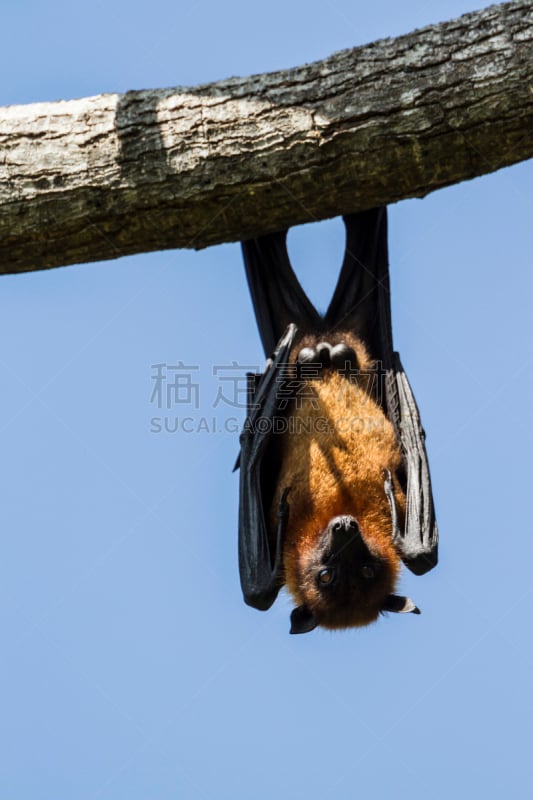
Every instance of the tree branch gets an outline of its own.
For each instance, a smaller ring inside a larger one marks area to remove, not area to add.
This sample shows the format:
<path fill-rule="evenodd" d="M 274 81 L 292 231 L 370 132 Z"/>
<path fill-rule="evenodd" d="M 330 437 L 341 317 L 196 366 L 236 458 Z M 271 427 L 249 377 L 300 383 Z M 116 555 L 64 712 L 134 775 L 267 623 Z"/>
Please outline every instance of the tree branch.
<path fill-rule="evenodd" d="M 9 273 L 105 259 L 133 253 L 180 247 L 198 247 L 238 240 L 297 224 L 426 194 L 441 187 L 487 173 L 533 155 L 533 7 L 530 1 L 516 0 L 399 37 L 344 51 L 309 66 L 241 79 L 236 78 L 196 88 L 130 92 L 71 101 L 0 108 L 0 272 Z"/>

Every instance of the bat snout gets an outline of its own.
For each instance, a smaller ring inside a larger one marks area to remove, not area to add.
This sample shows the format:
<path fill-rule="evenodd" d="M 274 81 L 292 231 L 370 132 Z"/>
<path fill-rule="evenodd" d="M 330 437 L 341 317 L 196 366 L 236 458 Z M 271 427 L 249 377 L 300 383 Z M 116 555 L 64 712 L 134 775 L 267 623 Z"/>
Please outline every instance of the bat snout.
<path fill-rule="evenodd" d="M 359 532 L 359 527 L 355 518 L 349 515 L 342 515 L 344 516 L 339 516 L 332 519 L 328 526 L 334 535 L 353 535 Z"/>
<path fill-rule="evenodd" d="M 367 549 L 366 548 L 357 520 L 353 517 L 349 515 L 344 515 L 333 518 L 330 522 L 325 532 L 324 539 L 324 543 L 332 556 L 349 556 L 355 550 Z"/>

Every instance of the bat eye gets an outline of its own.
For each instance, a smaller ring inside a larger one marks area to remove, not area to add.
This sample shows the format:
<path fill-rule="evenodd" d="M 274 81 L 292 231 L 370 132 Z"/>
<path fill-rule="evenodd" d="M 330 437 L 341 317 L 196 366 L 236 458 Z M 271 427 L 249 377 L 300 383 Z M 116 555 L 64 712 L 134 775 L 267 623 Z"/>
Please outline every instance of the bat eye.
<path fill-rule="evenodd" d="M 371 566 L 367 565 L 366 565 L 362 567 L 361 571 L 361 575 L 366 579 L 371 579 L 375 577 L 375 571 Z"/>
<path fill-rule="evenodd" d="M 335 570 L 331 568 L 324 568 L 319 571 L 317 577 L 318 583 L 322 586 L 328 586 L 333 582 L 335 574 Z"/>

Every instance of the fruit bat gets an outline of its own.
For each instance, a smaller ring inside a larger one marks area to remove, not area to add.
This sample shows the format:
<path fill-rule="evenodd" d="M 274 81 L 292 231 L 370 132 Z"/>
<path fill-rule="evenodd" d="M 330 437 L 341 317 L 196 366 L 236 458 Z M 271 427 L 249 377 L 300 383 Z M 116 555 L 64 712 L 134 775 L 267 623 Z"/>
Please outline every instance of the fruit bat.
<path fill-rule="evenodd" d="M 240 439 L 239 570 L 245 603 L 263 611 L 270 608 L 284 584 L 297 603 L 291 615 L 291 633 L 306 633 L 319 625 L 330 629 L 365 626 L 387 611 L 421 613 L 410 599 L 394 594 L 402 561 L 417 576 L 436 566 L 438 537 L 424 434 L 415 400 L 392 340 L 387 239 L 387 219 L 385 207 L 343 216 L 346 229 L 346 250 L 338 282 L 326 314 L 321 315 L 306 296 L 291 266 L 286 247 L 287 230 L 242 242 L 246 272 L 260 335 L 268 360 L 263 374 L 248 374 L 247 416 Z"/>

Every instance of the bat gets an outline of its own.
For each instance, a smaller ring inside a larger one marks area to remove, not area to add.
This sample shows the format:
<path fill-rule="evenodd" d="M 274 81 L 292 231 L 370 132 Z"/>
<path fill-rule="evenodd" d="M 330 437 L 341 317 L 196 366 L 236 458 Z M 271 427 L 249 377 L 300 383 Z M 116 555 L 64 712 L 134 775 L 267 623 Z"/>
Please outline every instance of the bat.
<path fill-rule="evenodd" d="M 268 610 L 284 585 L 295 600 L 290 633 L 307 633 L 319 625 L 329 629 L 360 627 L 374 622 L 383 611 L 421 613 L 412 600 L 394 593 L 402 563 L 419 576 L 437 564 L 438 536 L 424 433 L 415 399 L 397 353 L 393 349 L 390 304 L 386 207 L 343 216 L 346 229 L 346 248 L 339 279 L 326 313 L 321 315 L 306 296 L 290 264 L 286 244 L 287 230 L 242 242 L 245 267 L 259 331 L 268 360 L 264 373 L 248 373 L 247 416 L 240 439 L 239 536 L 239 572 L 245 603 L 260 610 Z"/>

